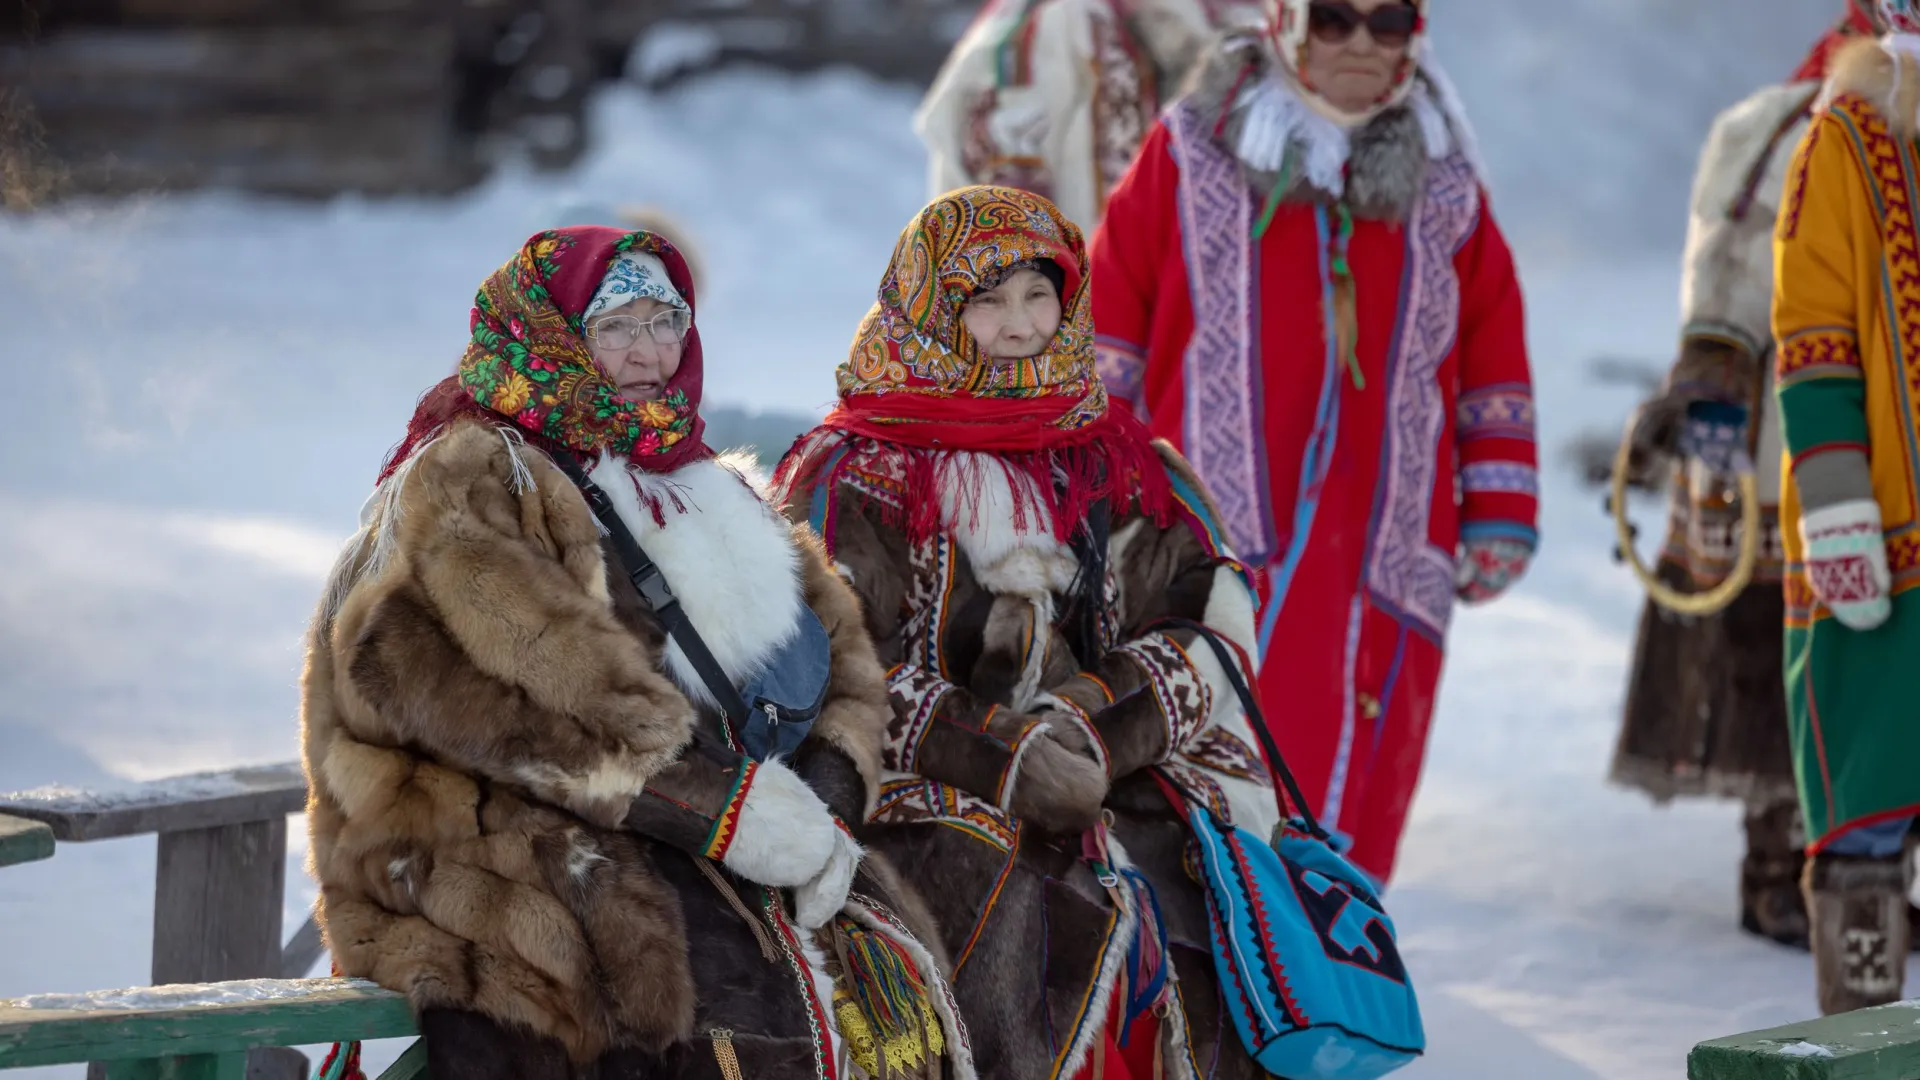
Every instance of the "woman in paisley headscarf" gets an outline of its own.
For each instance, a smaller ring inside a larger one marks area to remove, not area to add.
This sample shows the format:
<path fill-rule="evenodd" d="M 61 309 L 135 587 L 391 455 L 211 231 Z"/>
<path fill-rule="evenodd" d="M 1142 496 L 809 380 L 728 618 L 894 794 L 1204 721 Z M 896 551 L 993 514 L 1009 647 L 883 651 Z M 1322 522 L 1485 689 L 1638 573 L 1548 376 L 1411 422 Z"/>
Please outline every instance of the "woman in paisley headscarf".
<path fill-rule="evenodd" d="M 954 984 L 983 1074 L 1020 1080 L 1088 1076 L 1256 1076 L 1221 1003 L 1209 949 L 1205 899 L 1182 865 L 1187 832 L 1180 807 L 1195 802 L 1265 837 L 1279 818 L 1275 794 L 1225 669 L 1191 627 L 1203 623 L 1243 656 L 1252 643 L 1252 597 L 1239 566 L 1219 549 L 1210 511 L 1183 460 L 1126 413 L 1110 410 L 1094 365 L 1082 235 L 1047 199 L 1005 187 L 968 187 L 936 200 L 907 226 L 839 378 L 840 406 L 782 462 L 775 485 L 792 518 L 818 528 L 838 569 L 858 593 L 889 678 L 893 710 L 883 747 L 884 784 L 862 840 L 891 857 L 931 905 L 955 964 Z"/>
<path fill-rule="evenodd" d="M 406 993 L 419 1014 L 432 1074 L 445 1077 L 843 1077 L 850 1061 L 877 1070 L 877 1053 L 909 1073 L 972 1075 L 927 919 L 879 858 L 865 857 L 842 823 L 861 821 L 877 789 L 885 688 L 853 596 L 830 570 L 815 539 L 767 505 L 742 466 L 705 446 L 699 412 L 703 362 L 687 265 L 669 243 L 651 233 L 581 226 L 537 234 L 480 288 L 458 372 L 425 394 L 335 572 L 311 632 L 302 706 L 313 870 L 323 886 L 318 910 L 339 970 Z"/>

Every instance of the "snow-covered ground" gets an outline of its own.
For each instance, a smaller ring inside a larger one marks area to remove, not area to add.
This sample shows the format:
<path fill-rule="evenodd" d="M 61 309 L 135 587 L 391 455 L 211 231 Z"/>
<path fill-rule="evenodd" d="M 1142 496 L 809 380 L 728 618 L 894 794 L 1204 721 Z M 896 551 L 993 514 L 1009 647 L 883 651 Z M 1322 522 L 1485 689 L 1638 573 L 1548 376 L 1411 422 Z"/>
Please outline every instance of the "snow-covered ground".
<path fill-rule="evenodd" d="M 663 101 L 612 90 L 595 103 L 596 151 L 560 182 L 510 171 L 461 200 L 289 204 L 218 194 L 61 209 L 0 220 L 0 364 L 15 400 L 0 431 L 0 790 L 54 783 L 81 786 L 293 758 L 300 633 L 319 581 L 418 393 L 458 356 L 473 287 L 557 206 L 576 200 L 655 203 L 681 219 L 709 268 L 701 317 L 710 357 L 709 400 L 746 408 L 818 411 L 897 232 L 924 196 L 909 93 L 843 73 L 796 79 L 737 72 L 693 85 Z M 1680 218 L 1690 149 L 1651 156 L 1614 103 L 1556 170 L 1541 95 L 1499 96 L 1499 75 L 1541 70 L 1552 49 L 1478 55 L 1447 42 L 1456 74 L 1476 114 L 1523 263 L 1547 456 L 1543 557 L 1511 598 L 1458 618 L 1428 770 L 1390 903 L 1425 1004 L 1433 1051 L 1405 1075 L 1435 1080 L 1680 1077 L 1687 1048 L 1702 1039 L 1803 1018 L 1815 1012 L 1807 957 L 1742 936 L 1735 927 L 1739 816 L 1730 805 L 1654 808 L 1603 783 L 1639 596 L 1608 554 L 1610 535 L 1598 503 L 1554 452 L 1578 433 L 1617 426 L 1633 393 L 1588 380 L 1590 356 L 1665 356 L 1674 338 L 1677 237 L 1623 244 L 1604 213 Z M 0 997 L 138 985 L 148 977 L 153 841 L 139 839 L 63 846 L 52 861 L 0 870 Z M 1734 69 L 1717 58 L 1724 97 L 1783 69 L 1826 4 L 1780 2 L 1774 51 Z M 1616 190 L 1591 180 L 1609 145 L 1637 154 Z M 289 876 L 289 934 L 313 897 L 294 851 Z M 1679 109 L 1694 120 L 1666 142 L 1696 140 L 1712 108 L 1695 93 Z M 1616 8 L 1568 0 L 1594 33 Z M 1555 222 L 1549 210 L 1563 196 L 1594 221 Z M 1537 3 L 1490 3 L 1512 18 L 1540 17 Z M 1689 49 L 1670 42 L 1647 56 L 1679 60 Z"/>

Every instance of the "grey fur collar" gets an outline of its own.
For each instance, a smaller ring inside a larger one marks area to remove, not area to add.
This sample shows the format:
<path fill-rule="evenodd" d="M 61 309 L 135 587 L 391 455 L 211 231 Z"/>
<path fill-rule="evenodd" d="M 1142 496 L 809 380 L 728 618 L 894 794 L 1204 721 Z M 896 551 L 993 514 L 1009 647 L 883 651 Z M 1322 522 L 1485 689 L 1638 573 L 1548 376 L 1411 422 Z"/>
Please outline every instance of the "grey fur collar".
<path fill-rule="evenodd" d="M 1357 218 L 1404 222 L 1409 216 L 1425 184 L 1431 156 L 1421 122 L 1408 104 L 1392 107 L 1351 133 L 1345 192 L 1332 191 L 1316 185 L 1303 169 L 1298 172 L 1284 196 L 1284 202 L 1335 202 L 1343 195 Z M 1230 107 L 1265 79 L 1282 77 L 1268 45 L 1261 38 L 1240 32 L 1221 36 L 1193 70 L 1182 100 L 1211 132 L 1227 116 L 1215 142 L 1236 157 L 1247 112 Z M 1251 187 L 1264 198 L 1279 179 L 1277 171 L 1258 168 L 1241 159 L 1241 169 Z M 1301 156 L 1306 149 L 1297 139 L 1288 153 Z"/>

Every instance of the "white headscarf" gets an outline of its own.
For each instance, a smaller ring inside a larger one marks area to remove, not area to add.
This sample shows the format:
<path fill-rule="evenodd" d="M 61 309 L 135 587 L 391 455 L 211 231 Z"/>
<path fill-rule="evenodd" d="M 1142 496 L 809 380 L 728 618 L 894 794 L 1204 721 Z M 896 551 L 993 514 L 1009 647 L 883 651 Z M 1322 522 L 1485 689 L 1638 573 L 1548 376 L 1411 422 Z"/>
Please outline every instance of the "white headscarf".
<path fill-rule="evenodd" d="M 667 269 L 659 257 L 649 252 L 630 251 L 620 254 L 601 282 L 582 319 L 588 320 L 642 297 L 651 298 L 686 311 L 689 306 L 671 282 Z"/>
<path fill-rule="evenodd" d="M 1268 31 L 1275 45 L 1279 58 L 1302 101 L 1333 123 L 1342 128 L 1357 128 L 1387 109 L 1404 102 L 1413 90 L 1416 71 L 1421 68 L 1426 41 L 1426 0 L 1407 0 L 1419 14 L 1419 25 L 1408 43 L 1405 67 L 1387 96 L 1360 112 L 1349 112 L 1336 106 L 1307 85 L 1302 69 L 1309 32 L 1311 0 L 1267 0 Z"/>

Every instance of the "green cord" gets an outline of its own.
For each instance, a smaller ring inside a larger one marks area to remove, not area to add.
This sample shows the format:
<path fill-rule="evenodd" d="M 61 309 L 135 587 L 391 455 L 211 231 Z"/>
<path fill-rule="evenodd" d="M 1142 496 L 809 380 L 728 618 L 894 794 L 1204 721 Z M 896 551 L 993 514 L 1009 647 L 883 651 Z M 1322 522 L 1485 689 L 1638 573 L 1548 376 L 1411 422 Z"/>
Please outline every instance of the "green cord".
<path fill-rule="evenodd" d="M 1345 281 L 1351 287 L 1353 279 L 1348 258 L 1348 251 L 1354 228 L 1353 217 L 1347 204 L 1343 199 L 1336 204 L 1338 224 L 1333 255 L 1331 261 L 1331 268 L 1336 277 Z M 1356 312 L 1355 340 L 1350 342 L 1344 358 L 1356 390 L 1365 391 L 1366 385 L 1357 359 L 1357 316 Z"/>
<path fill-rule="evenodd" d="M 1264 207 L 1253 229 L 1253 238 L 1256 242 L 1264 236 L 1292 180 L 1294 155 L 1290 145 L 1285 154 L 1275 182 L 1267 197 Z"/>

